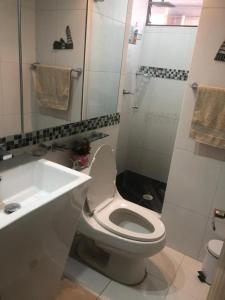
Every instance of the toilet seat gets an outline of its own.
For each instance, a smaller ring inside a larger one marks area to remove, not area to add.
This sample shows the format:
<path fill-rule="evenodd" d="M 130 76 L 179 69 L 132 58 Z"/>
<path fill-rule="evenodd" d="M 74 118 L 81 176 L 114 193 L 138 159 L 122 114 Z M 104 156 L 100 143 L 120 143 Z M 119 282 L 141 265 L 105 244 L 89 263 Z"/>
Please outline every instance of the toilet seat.
<path fill-rule="evenodd" d="M 116 193 L 117 189 L 115 184 L 117 171 L 115 158 L 112 149 L 109 145 L 102 145 L 97 151 L 93 159 L 89 170 L 89 174 L 92 178 L 87 195 L 87 205 L 90 213 L 99 225 L 110 232 L 122 237 L 132 240 L 143 242 L 153 242 L 162 239 L 165 235 L 165 229 L 164 225 L 158 217 L 151 211 L 138 205 L 118 197 Z"/>
<path fill-rule="evenodd" d="M 113 233 L 125 238 L 137 241 L 146 242 L 153 242 L 161 239 L 165 234 L 165 227 L 161 221 L 154 213 L 147 209 L 132 203 L 125 200 L 115 200 L 115 198 L 112 202 L 102 209 L 98 211 L 94 212 L 94 217 L 97 222 L 104 228 Z M 115 218 L 117 222 L 115 222 Z"/>

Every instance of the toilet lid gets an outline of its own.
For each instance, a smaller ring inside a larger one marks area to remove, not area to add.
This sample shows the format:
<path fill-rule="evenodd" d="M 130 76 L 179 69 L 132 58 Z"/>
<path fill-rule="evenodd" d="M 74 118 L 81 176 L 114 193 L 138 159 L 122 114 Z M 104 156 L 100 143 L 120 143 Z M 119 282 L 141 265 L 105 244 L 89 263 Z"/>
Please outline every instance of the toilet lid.
<path fill-rule="evenodd" d="M 89 170 L 89 174 L 92 178 L 89 188 L 87 196 L 87 203 L 90 211 L 93 212 L 97 206 L 101 204 L 104 201 L 113 197 L 115 193 L 116 189 L 115 183 L 117 171 L 116 168 L 116 163 L 112 148 L 108 145 L 102 145 L 96 152 L 93 159 Z"/>
<path fill-rule="evenodd" d="M 219 258 L 222 250 L 223 245 L 223 241 L 219 240 L 210 240 L 208 244 L 208 250 L 214 257 Z"/>

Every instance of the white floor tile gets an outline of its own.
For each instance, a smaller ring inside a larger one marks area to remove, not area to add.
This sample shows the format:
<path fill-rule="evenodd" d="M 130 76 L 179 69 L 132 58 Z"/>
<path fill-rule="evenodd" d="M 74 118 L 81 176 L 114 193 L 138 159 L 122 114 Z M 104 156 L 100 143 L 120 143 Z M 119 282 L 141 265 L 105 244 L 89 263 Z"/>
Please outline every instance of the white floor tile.
<path fill-rule="evenodd" d="M 66 267 L 64 273 L 66 277 L 73 281 L 76 281 L 82 285 L 83 285 L 93 292 L 98 295 L 102 292 L 109 283 L 110 281 L 108 278 L 85 265 L 78 261 L 72 258 L 69 258 L 67 262 Z"/>
<path fill-rule="evenodd" d="M 168 285 L 164 282 L 153 276 L 149 275 L 144 282 L 140 285 L 136 287 L 131 287 L 117 283 L 113 281 L 110 283 L 104 291 L 102 295 L 100 295 L 100 299 L 105 300 L 123 300 L 127 299 L 132 300 L 150 300 L 148 299 L 155 300 L 164 300 L 168 291 Z"/>
<path fill-rule="evenodd" d="M 161 252 L 150 258 L 149 259 L 148 272 L 159 279 L 166 281 L 169 286 L 175 278 L 178 269 L 182 262 L 185 256 L 181 253 L 176 251 L 171 248 L 167 247 L 165 247 Z"/>
<path fill-rule="evenodd" d="M 185 294 L 178 289 L 177 289 L 173 287 L 171 287 L 169 291 L 167 296 L 166 296 L 165 300 L 196 300 L 198 299 L 194 298 L 187 294 Z"/>
<path fill-rule="evenodd" d="M 201 283 L 197 277 L 197 272 L 202 269 L 201 268 L 201 263 L 189 257 L 185 256 L 185 257 L 179 269 L 178 270 L 176 277 L 173 283 L 173 287 L 171 289 L 174 291 L 179 291 L 179 293 L 182 293 L 188 295 L 193 298 L 199 300 L 206 300 L 208 295 L 209 287 L 206 283 Z"/>

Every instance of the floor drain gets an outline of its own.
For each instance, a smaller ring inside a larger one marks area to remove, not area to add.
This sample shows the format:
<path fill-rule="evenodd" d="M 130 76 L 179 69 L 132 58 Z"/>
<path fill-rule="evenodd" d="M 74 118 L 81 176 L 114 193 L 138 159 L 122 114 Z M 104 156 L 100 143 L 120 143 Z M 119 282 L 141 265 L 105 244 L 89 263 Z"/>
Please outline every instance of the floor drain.
<path fill-rule="evenodd" d="M 151 201 L 155 198 L 150 194 L 144 194 L 143 197 L 143 199 L 149 201 Z"/>

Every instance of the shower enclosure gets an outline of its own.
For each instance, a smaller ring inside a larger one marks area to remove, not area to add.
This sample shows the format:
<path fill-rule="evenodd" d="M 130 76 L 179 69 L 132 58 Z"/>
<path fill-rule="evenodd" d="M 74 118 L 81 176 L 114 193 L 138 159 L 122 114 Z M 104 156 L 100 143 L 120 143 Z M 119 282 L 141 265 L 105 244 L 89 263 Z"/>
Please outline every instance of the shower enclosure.
<path fill-rule="evenodd" d="M 147 26 L 145 22 L 146 10 L 149 14 L 149 7 L 154 8 L 151 12 L 151 19 L 153 23 L 160 18 L 165 23 L 165 13 L 169 23 L 172 19 L 178 21 L 175 17 L 184 12 L 184 7 L 179 6 L 178 1 L 169 1 L 174 5 L 170 8 L 162 6 L 154 6 L 155 2 L 141 1 L 135 0 L 133 9 L 132 22 L 139 31 L 139 38 L 136 45 L 130 43 L 128 52 L 126 80 L 125 91 L 131 91 L 130 95 L 124 95 L 124 105 L 121 117 L 121 128 L 120 132 L 118 160 L 124 159 L 125 163 L 120 169 L 120 174 L 117 179 L 117 185 L 120 192 L 125 198 L 160 213 L 162 210 L 167 180 L 169 172 L 184 92 L 186 88 L 195 40 L 197 30 L 197 26 L 161 26 L 148 23 L 149 15 L 147 18 Z M 194 12 L 191 6 L 185 6 L 185 19 L 196 23 L 196 16 L 190 17 L 186 14 Z M 195 8 L 195 14 L 199 16 L 201 9 L 201 0 Z"/>

